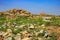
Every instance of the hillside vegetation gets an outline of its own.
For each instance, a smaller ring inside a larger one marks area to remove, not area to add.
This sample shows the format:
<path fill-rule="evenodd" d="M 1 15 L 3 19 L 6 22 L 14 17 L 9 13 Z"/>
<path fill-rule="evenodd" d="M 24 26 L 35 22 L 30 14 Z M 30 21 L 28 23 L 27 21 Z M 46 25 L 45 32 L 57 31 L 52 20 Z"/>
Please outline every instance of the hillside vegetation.
<path fill-rule="evenodd" d="M 30 12 L 23 10 L 20 9 L 16 10 L 18 9 L 15 9 L 7 11 L 4 12 L 0 12 L 0 40 L 3 40 L 1 39 L 6 40 L 60 40 L 60 16 L 51 15 L 43 13 L 39 14 L 40 15 L 30 13 Z"/>

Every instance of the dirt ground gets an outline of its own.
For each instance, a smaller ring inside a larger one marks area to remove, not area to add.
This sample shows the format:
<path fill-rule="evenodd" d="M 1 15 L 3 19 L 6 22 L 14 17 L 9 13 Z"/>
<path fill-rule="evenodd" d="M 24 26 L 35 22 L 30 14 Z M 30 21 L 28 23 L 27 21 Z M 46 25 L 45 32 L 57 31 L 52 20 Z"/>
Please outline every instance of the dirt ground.
<path fill-rule="evenodd" d="M 48 33 L 51 34 L 53 31 L 55 35 L 57 39 L 58 40 L 60 40 L 60 27 L 51 26 L 47 26 L 49 27 L 46 27 Z"/>

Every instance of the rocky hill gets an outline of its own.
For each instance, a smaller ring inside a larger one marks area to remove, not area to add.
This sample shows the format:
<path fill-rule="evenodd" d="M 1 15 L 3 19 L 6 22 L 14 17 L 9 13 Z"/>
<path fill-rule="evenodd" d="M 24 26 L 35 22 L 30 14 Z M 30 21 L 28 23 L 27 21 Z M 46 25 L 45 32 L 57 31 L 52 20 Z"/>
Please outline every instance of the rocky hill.
<path fill-rule="evenodd" d="M 59 16 L 51 15 L 43 13 L 39 14 L 40 15 L 34 14 L 33 14 L 25 10 L 17 9 L 13 9 L 11 10 L 3 12 L 0 12 L 0 40 L 60 40 L 60 17 Z"/>
<path fill-rule="evenodd" d="M 5 15 L 10 17 L 13 18 L 20 16 L 32 17 L 34 18 L 37 17 L 43 17 L 46 16 L 44 17 L 48 16 L 46 17 L 50 16 L 51 17 L 56 15 L 54 15 L 43 13 L 43 12 L 37 15 L 38 14 L 34 14 L 29 12 L 25 10 L 19 9 L 11 9 L 13 10 L 9 10 L 4 12 L 0 12 L 0 15 Z M 56 16 L 59 17 L 60 17 L 60 16 Z"/>
<path fill-rule="evenodd" d="M 4 15 L 7 20 L 10 19 L 15 19 L 20 16 L 32 17 L 32 14 L 29 12 L 25 10 L 19 9 L 13 9 L 8 11 L 2 12 L 0 12 L 0 15 Z"/>

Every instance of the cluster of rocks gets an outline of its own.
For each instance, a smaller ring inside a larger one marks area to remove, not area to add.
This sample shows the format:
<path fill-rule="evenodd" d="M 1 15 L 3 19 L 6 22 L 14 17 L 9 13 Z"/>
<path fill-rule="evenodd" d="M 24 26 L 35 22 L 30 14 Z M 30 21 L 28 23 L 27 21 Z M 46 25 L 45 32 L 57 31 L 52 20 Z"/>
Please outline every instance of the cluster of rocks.
<path fill-rule="evenodd" d="M 7 40 L 32 40 L 38 39 L 39 40 L 43 40 L 48 37 L 48 33 L 44 30 L 46 29 L 44 24 L 37 26 L 35 25 L 37 24 L 23 24 L 19 25 L 21 26 L 17 25 L 13 27 L 11 27 L 11 25 L 9 25 L 10 21 L 8 24 L 8 26 L 10 26 L 5 32 L 4 31 L 0 31 L 1 39 L 2 40 L 2 39 Z M 17 28 L 21 28 L 18 30 L 22 29 L 23 30 L 18 32 L 18 33 L 15 34 L 11 31 L 13 30 L 17 32 L 16 30 L 19 29 Z M 6 23 L 4 23 L 4 25 L 1 26 L 5 28 Z M 16 24 L 15 22 L 14 24 Z M 42 29 L 39 29 L 40 28 Z M 38 36 L 38 34 L 39 34 L 39 35 Z M 41 35 L 40 36 L 40 34 L 41 34 Z M 41 37 L 42 37 L 42 38 L 41 39 Z M 34 38 L 35 39 L 33 39 L 33 38 Z"/>

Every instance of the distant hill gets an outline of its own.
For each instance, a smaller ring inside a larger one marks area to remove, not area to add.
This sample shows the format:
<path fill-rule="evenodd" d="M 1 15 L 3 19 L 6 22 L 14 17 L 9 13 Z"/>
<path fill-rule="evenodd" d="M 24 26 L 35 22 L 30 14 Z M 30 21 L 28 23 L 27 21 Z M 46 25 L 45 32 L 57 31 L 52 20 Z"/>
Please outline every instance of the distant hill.
<path fill-rule="evenodd" d="M 2 14 L 8 17 L 13 18 L 20 16 L 25 16 L 34 18 L 37 17 L 41 17 L 48 16 L 46 17 L 50 16 L 53 17 L 51 16 L 56 16 L 54 15 L 44 13 L 40 13 L 39 15 L 31 13 L 25 10 L 21 9 L 11 9 L 13 10 L 9 10 L 4 12 L 0 12 L 0 15 L 2 15 Z M 59 17 L 60 17 L 60 16 L 59 15 Z"/>

